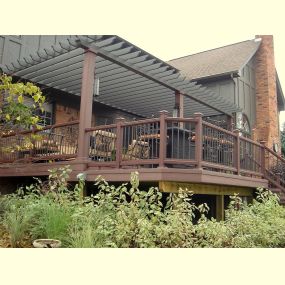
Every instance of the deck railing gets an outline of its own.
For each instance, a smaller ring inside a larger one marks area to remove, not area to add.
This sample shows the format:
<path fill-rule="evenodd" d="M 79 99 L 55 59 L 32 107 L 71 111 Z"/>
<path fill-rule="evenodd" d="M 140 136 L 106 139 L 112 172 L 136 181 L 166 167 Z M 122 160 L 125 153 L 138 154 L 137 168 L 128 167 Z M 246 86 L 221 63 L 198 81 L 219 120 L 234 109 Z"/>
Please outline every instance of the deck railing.
<path fill-rule="evenodd" d="M 237 140 L 237 134 L 231 132 L 211 124 L 207 122 L 202 122 L 203 129 L 202 130 L 202 136 L 203 158 L 203 165 L 212 169 L 216 170 L 220 169 L 221 171 L 224 170 L 235 172 L 239 172 L 238 166 L 235 155 L 237 150 L 239 147 L 239 143 Z"/>
<path fill-rule="evenodd" d="M 270 170 L 266 170 L 265 159 L 265 146 L 249 139 L 242 137 L 238 131 L 231 132 L 209 123 L 202 120 L 201 114 L 197 114 L 192 118 L 177 118 L 167 117 L 167 113 L 161 112 L 160 118 L 157 118 L 128 122 L 122 119 L 115 124 L 86 129 L 86 131 L 89 135 L 90 142 L 89 151 L 90 166 L 106 167 L 127 168 L 147 167 L 194 168 L 203 169 L 237 175 L 241 175 L 259 178 L 269 176 Z M 271 155 L 276 156 L 275 152 L 270 152 Z"/>
<path fill-rule="evenodd" d="M 76 157 L 77 151 L 78 125 L 79 127 L 78 121 L 74 122 L 59 124 L 45 127 L 41 129 L 34 129 L 29 131 L 25 131 L 2 136 L 0 139 L 0 163 L 8 163 L 30 161 L 45 161 L 57 159 L 67 159 Z"/>
<path fill-rule="evenodd" d="M 129 122 L 119 118 L 115 124 L 90 128 L 86 129 L 86 138 L 89 142 L 88 152 L 86 158 L 90 167 L 135 168 L 153 168 L 158 167 L 181 168 L 194 168 L 239 175 L 268 179 L 273 186 L 278 187 L 285 192 L 285 160 L 264 145 L 241 136 L 239 132 L 231 132 L 202 120 L 202 115 L 198 113 L 192 118 L 176 118 L 168 117 L 166 112 L 162 111 L 159 118 L 148 119 Z M 0 162 L 31 161 L 47 161 L 53 159 L 63 160 L 76 157 L 78 150 L 78 121 L 46 127 L 41 130 L 33 130 L 4 136 L 0 138 Z"/>
<path fill-rule="evenodd" d="M 265 146 L 264 147 L 264 175 L 266 179 L 268 179 L 272 187 L 281 189 L 285 194 L 285 159 L 281 157 L 276 155 L 276 153 L 272 151 L 272 150 Z"/>

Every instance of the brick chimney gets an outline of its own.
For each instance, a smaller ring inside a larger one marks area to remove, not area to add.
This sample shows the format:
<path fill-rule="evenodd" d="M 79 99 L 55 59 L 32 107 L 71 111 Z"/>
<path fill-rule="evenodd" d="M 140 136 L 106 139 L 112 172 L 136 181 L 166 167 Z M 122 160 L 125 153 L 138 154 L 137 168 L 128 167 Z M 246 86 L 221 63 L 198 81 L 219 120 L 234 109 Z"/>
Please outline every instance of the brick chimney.
<path fill-rule="evenodd" d="M 279 121 L 279 115 L 277 103 L 276 74 L 274 56 L 274 52 L 273 35 L 260 35 L 255 38 L 261 38 L 261 44 L 255 56 L 256 66 L 256 121 L 254 134 L 254 138 L 258 141 L 265 140 L 267 146 L 272 149 L 274 143 L 278 143 L 279 149 L 281 148 L 280 142 Z"/>

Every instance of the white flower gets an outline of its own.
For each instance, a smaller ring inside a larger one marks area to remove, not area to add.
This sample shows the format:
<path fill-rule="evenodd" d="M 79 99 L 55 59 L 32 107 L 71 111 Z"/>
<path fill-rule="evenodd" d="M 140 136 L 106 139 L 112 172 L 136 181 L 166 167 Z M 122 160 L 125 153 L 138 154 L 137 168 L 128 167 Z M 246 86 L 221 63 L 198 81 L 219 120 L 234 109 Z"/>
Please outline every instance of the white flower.
<path fill-rule="evenodd" d="M 84 173 L 80 173 L 77 175 L 77 179 L 80 180 L 81 180 L 85 181 L 86 179 L 86 174 Z"/>

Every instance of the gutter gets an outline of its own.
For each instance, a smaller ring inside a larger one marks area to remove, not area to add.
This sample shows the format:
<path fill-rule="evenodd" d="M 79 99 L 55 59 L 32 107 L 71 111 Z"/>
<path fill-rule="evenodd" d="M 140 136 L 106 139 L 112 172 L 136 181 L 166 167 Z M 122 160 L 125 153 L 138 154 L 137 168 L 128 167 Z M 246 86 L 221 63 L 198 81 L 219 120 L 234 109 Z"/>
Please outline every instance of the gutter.
<path fill-rule="evenodd" d="M 216 74 L 204 77 L 198 78 L 193 78 L 192 77 L 191 82 L 196 82 L 194 81 L 200 82 L 213 79 L 231 78 L 235 78 L 240 77 L 240 71 L 238 70 L 234 70 L 236 71 L 231 71 L 219 74 Z"/>

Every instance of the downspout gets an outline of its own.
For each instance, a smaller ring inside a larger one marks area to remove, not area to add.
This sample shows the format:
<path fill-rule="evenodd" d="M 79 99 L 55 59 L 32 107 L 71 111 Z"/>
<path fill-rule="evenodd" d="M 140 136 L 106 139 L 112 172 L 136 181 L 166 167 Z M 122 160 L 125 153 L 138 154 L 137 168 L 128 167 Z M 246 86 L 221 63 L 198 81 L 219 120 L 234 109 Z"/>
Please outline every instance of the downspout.
<path fill-rule="evenodd" d="M 237 101 L 238 101 L 236 89 L 237 87 L 236 83 L 234 79 L 235 78 L 234 73 L 231 73 L 230 76 L 234 84 L 234 104 L 236 104 L 239 108 L 239 105 Z M 232 125 L 232 129 L 235 129 L 236 127 L 236 113 L 233 113 L 232 120 L 233 120 Z"/>

